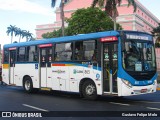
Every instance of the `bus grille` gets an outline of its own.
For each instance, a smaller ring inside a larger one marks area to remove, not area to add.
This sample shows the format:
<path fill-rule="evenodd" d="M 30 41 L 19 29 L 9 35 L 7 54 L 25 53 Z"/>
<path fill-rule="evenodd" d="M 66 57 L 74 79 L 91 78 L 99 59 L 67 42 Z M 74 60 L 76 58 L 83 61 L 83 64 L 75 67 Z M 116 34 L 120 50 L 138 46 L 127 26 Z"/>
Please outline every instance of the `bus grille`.
<path fill-rule="evenodd" d="M 135 79 L 139 81 L 148 80 L 152 79 L 156 72 L 129 72 L 130 75 Z"/>

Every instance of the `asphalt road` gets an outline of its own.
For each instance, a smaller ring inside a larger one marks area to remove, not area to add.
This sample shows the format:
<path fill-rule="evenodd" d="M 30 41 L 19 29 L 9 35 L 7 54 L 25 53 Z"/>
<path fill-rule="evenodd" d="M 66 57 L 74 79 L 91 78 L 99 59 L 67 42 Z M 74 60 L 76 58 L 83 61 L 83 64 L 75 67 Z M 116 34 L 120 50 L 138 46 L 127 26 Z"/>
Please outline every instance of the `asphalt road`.
<path fill-rule="evenodd" d="M 75 113 L 81 111 L 83 112 L 79 113 L 84 117 L 84 113 L 91 112 L 89 116 L 87 116 L 86 120 L 91 119 L 93 115 L 95 120 L 97 111 L 105 111 L 112 120 L 114 115 L 111 114 L 114 112 L 118 114 L 129 113 L 135 111 L 139 113 L 140 112 L 154 112 L 160 115 L 160 91 L 157 91 L 156 93 L 144 95 L 125 97 L 121 98 L 115 97 L 108 96 L 110 97 L 100 97 L 98 100 L 94 101 L 86 100 L 79 97 L 79 94 L 62 92 L 51 92 L 43 91 L 36 93 L 31 94 L 25 93 L 21 87 L 1 86 L 0 87 L 0 110 L 1 112 L 6 111 L 21 111 L 21 112 L 25 111 L 44 112 L 48 113 L 52 111 L 63 111 L 67 112 L 68 111 Z M 59 112 L 57 113 L 59 115 L 57 119 L 64 119 L 66 120 L 66 118 L 60 118 L 61 114 L 64 115 L 64 112 Z M 147 117 L 147 119 L 159 119 L 156 117 Z M 135 117 L 124 117 L 122 118 L 129 119 L 129 120 Z M 78 114 L 76 118 L 76 119 L 80 119 L 80 115 Z M 104 117 L 100 117 L 100 119 L 102 119 L 106 120 L 106 116 Z M 67 119 L 72 119 L 76 117 L 74 117 L 67 117 Z M 144 117 L 139 116 L 136 120 Z M 116 119 L 120 120 L 120 118 L 115 117 L 117 118 Z M 95 111 L 93 112 L 90 111 Z M 1 117 L 0 120 L 2 119 Z M 146 116 L 145 119 L 146 120 Z"/>

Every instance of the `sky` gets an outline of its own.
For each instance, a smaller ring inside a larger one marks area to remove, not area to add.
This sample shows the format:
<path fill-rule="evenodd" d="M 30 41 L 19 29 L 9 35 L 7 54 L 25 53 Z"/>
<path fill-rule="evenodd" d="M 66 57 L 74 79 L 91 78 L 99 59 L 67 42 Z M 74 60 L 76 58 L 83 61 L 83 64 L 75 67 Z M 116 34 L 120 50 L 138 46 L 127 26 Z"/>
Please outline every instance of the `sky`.
<path fill-rule="evenodd" d="M 55 8 L 51 8 L 51 0 L 0 0 L 0 42 L 1 46 L 5 45 L 3 44 L 8 44 L 12 41 L 9 40 L 11 39 L 9 35 L 8 37 L 6 33 L 8 27 L 11 25 L 15 25 L 17 27 L 22 29 L 23 30 L 29 30 L 32 34 L 33 32 L 33 37 L 37 37 L 35 35 L 35 31 L 36 25 L 52 23 L 54 23 L 55 19 Z M 160 0 L 138 0 L 159 19 L 160 19 L 160 14 L 159 10 Z M 18 41 L 19 38 L 14 36 L 13 41 Z M 57 2 L 56 6 L 58 6 L 60 0 L 57 0 Z M 25 41 L 25 39 L 24 39 L 20 41 Z"/>

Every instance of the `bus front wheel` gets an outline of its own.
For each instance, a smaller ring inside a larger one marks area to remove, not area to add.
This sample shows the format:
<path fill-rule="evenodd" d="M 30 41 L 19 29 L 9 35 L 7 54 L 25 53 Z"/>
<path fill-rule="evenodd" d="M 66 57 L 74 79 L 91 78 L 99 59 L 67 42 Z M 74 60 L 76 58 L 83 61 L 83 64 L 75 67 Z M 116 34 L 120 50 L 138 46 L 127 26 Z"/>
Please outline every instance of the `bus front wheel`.
<path fill-rule="evenodd" d="M 85 81 L 82 87 L 82 92 L 83 96 L 87 99 L 94 100 L 97 98 L 97 90 L 95 85 L 93 81 L 89 80 Z"/>
<path fill-rule="evenodd" d="M 24 90 L 28 93 L 32 93 L 33 91 L 33 85 L 32 81 L 30 77 L 25 77 L 24 81 L 23 82 L 23 86 Z"/>

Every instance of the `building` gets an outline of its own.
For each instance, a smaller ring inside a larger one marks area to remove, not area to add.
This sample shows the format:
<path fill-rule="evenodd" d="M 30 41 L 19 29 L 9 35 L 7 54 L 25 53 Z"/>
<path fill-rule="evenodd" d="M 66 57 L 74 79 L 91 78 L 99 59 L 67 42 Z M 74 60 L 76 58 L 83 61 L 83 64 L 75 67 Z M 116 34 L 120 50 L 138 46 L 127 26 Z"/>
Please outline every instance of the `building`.
<path fill-rule="evenodd" d="M 160 48 L 156 48 L 155 53 L 156 51 L 156 54 L 157 66 L 158 71 L 160 71 Z"/>
<path fill-rule="evenodd" d="M 132 6 L 128 7 L 128 3 L 127 0 L 122 0 L 121 6 L 118 7 L 119 16 L 117 18 L 117 23 L 119 23 L 122 27 L 124 30 L 128 30 L 141 31 L 148 32 L 152 31 L 152 29 L 158 26 L 158 23 L 160 23 L 160 20 L 155 16 L 144 6 L 137 0 L 135 0 L 137 4 L 137 9 L 135 13 L 133 13 L 133 8 Z M 78 9 L 82 8 L 86 8 L 91 6 L 93 0 L 65 0 L 64 11 L 64 13 L 65 17 L 70 18 L 72 13 Z M 51 32 L 51 31 L 59 29 L 61 27 L 61 23 L 60 10 L 58 7 L 56 10 L 56 19 L 55 23 L 51 24 L 39 25 L 36 26 L 36 33 L 37 39 L 41 39 L 43 33 Z M 160 58 L 157 58 L 157 65 L 160 70 Z M 159 53 L 160 55 L 160 51 L 158 48 L 156 51 L 157 57 Z M 67 26 L 66 22 L 65 25 L 66 26 Z"/>
<path fill-rule="evenodd" d="M 153 28 L 158 26 L 158 23 L 160 23 L 160 20 L 157 18 L 146 8 L 137 0 L 135 0 L 137 3 L 137 10 L 134 14 L 133 12 L 133 8 L 132 6 L 128 7 L 128 4 L 126 0 L 122 0 L 122 3 L 120 7 L 118 7 L 119 16 L 117 18 L 117 22 L 122 25 L 123 29 L 128 30 L 143 31 L 148 32 L 152 31 Z M 70 18 L 72 13 L 78 9 L 82 8 L 86 8 L 90 6 L 91 6 L 93 0 L 67 0 L 64 6 L 64 11 L 65 17 Z M 51 31 L 59 29 L 61 27 L 61 23 L 60 10 L 58 7 L 56 10 L 56 19 L 55 23 L 51 24 L 37 25 L 36 28 L 36 33 L 37 39 L 41 39 L 43 33 L 51 32 Z M 64 25 L 67 26 L 67 24 Z"/>
<path fill-rule="evenodd" d="M 2 55 L 1 44 L 0 45 L 0 69 L 2 66 Z"/>

